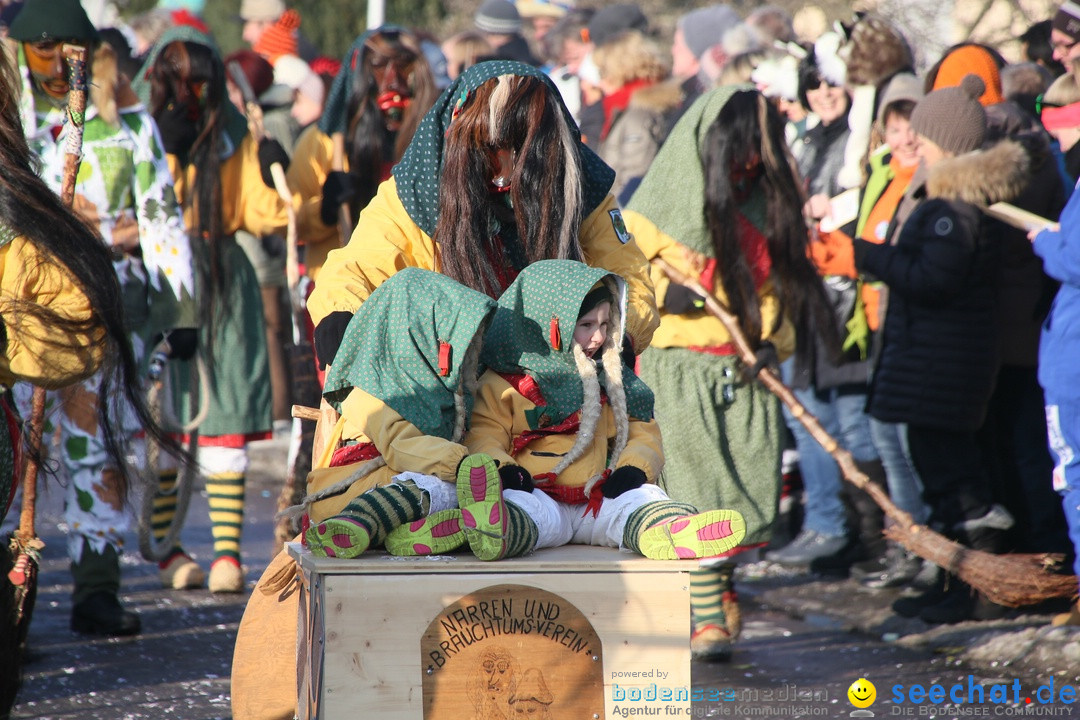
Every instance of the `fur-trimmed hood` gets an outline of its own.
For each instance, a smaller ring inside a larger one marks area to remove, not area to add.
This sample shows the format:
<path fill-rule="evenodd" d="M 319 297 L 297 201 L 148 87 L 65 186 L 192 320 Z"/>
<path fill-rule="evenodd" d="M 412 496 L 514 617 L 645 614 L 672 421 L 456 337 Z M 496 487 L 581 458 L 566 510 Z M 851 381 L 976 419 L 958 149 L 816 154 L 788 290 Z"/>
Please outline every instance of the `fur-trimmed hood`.
<path fill-rule="evenodd" d="M 667 113 L 674 110 L 683 102 L 685 94 L 680 84 L 669 80 L 644 87 L 633 93 L 629 102 L 628 107 L 645 109 L 659 113 Z"/>
<path fill-rule="evenodd" d="M 926 184 L 928 197 L 959 201 L 980 205 L 1013 200 L 1023 191 L 1030 178 L 1031 157 L 1020 143 L 1012 140 L 1002 140 L 992 146 L 951 158 L 943 159 L 929 171 Z"/>

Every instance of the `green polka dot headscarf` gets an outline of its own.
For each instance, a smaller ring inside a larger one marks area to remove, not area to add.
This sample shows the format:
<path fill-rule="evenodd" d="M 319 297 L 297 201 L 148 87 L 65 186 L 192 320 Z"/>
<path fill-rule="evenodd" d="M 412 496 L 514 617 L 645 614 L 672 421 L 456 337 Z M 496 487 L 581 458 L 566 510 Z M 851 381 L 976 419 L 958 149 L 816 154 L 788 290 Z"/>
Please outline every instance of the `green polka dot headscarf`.
<path fill-rule="evenodd" d="M 341 345 L 326 379 L 324 395 L 336 409 L 354 386 L 378 398 L 425 434 L 451 440 L 456 422 L 455 394 L 462 386 L 463 361 L 471 344 L 482 340 L 481 333 L 497 307 L 493 300 L 438 273 L 420 268 L 403 268 L 381 284 L 361 306 L 348 325 Z M 471 411 L 472 396 L 465 393 L 466 412 Z"/>
<path fill-rule="evenodd" d="M 393 170 L 399 198 L 412 220 L 429 236 L 433 235 L 438 219 L 438 195 L 442 172 L 445 136 L 458 107 L 467 103 L 479 86 L 491 79 L 505 75 L 523 76 L 540 78 L 558 99 L 578 147 L 582 163 L 583 217 L 590 213 L 603 202 L 614 181 L 614 171 L 581 141 L 577 125 L 562 102 L 557 89 L 546 74 L 534 67 L 514 61 L 494 60 L 476 64 L 468 69 L 440 95 L 422 120 L 400 163 Z"/>
<path fill-rule="evenodd" d="M 582 382 L 572 351 L 573 335 L 585 296 L 601 281 L 613 282 L 617 289 L 613 319 L 618 319 L 609 330 L 614 338 L 622 338 L 625 310 L 625 282 L 615 274 L 571 260 L 545 260 L 533 263 L 523 270 L 498 300 L 498 309 L 485 336 L 482 358 L 484 365 L 496 372 L 528 375 L 535 380 L 545 401 L 543 408 L 530 422 L 536 427 L 549 424 L 555 425 L 582 408 L 584 395 Z M 646 385 L 631 372 L 624 369 L 623 381 L 629 414 L 637 419 L 650 420 L 653 414 L 653 395 Z M 541 423 L 540 415 L 548 416 Z"/>

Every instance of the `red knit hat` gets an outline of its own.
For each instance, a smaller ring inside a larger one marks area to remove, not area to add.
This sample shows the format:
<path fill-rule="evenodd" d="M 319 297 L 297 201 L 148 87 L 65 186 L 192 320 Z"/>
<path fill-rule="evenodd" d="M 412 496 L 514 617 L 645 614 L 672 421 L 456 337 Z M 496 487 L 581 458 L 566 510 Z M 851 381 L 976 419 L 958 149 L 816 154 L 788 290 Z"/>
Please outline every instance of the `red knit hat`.
<path fill-rule="evenodd" d="M 267 28 L 253 45 L 253 49 L 268 60 L 272 65 L 281 55 L 298 55 L 298 43 L 296 31 L 300 27 L 301 21 L 300 14 L 294 9 L 287 9 L 275 23 Z"/>

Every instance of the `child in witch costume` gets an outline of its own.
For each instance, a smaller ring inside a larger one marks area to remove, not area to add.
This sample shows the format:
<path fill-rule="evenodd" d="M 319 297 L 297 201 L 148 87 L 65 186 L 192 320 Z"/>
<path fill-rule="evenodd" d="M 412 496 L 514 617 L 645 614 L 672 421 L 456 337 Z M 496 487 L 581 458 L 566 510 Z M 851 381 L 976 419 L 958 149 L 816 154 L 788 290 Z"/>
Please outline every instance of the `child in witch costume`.
<path fill-rule="evenodd" d="M 616 275 L 569 260 L 546 260 L 529 265 L 502 296 L 481 356 L 487 369 L 481 379 L 465 444 L 473 454 L 463 460 L 458 475 L 457 496 L 459 507 L 393 531 L 386 547 L 396 554 L 427 554 L 431 532 L 460 516 L 459 545 L 466 541 L 481 560 L 496 560 L 569 543 L 627 548 L 654 559 L 702 558 L 726 553 L 738 544 L 745 533 L 740 513 L 722 509 L 699 515 L 692 505 L 674 502 L 654 483 L 664 465 L 659 429 L 652 417 L 652 393 L 633 373 L 624 373 L 621 358 L 626 286 Z"/>
<path fill-rule="evenodd" d="M 328 468 L 313 471 L 308 484 L 323 489 L 308 498 L 313 525 L 304 533 L 305 540 L 313 555 L 354 558 L 369 547 L 380 546 L 393 528 L 457 506 L 454 484 L 459 466 L 469 453 L 462 441 L 478 374 L 477 370 L 483 334 L 497 306 L 491 299 L 440 274 L 417 268 L 404 268 L 378 287 L 351 320 L 336 359 L 327 377 L 324 395 L 342 414 L 334 433 L 345 443 L 336 450 Z M 437 531 L 429 541 L 431 552 L 443 552 Z"/>

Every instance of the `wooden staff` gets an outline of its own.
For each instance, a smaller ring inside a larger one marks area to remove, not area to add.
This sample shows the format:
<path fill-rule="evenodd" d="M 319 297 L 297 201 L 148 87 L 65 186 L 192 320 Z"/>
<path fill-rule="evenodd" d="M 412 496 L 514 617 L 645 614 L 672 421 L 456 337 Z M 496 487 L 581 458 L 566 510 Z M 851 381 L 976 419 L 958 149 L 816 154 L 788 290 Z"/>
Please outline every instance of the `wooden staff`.
<path fill-rule="evenodd" d="M 9 574 L 9 580 L 17 587 L 27 587 L 32 581 L 44 543 L 37 536 L 35 525 L 37 477 L 42 446 L 46 393 L 42 387 L 34 387 L 27 436 L 27 455 L 22 478 L 23 496 L 20 520 L 13 545 L 17 545 L 18 552 L 14 568 Z M 87 85 L 86 64 L 86 48 L 66 44 L 61 48 L 69 67 L 69 91 L 67 112 L 69 120 L 60 198 L 69 208 L 73 205 L 76 180 L 81 162 L 83 133 L 86 110 Z"/>
<path fill-rule="evenodd" d="M 1075 595 L 1077 586 L 1076 576 L 1047 572 L 1060 559 L 1050 554 L 1019 554 L 997 555 L 968 548 L 943 536 L 924 525 L 915 524 L 910 514 L 896 507 L 884 490 L 870 482 L 866 474 L 858 469 L 850 452 L 842 448 L 771 369 L 763 368 L 757 377 L 761 383 L 781 400 L 791 413 L 838 463 L 844 479 L 867 493 L 895 524 L 884 533 L 916 554 L 959 576 L 964 582 L 981 591 L 993 602 L 1012 607 L 1034 604 L 1050 599 Z M 661 258 L 652 261 L 672 282 L 685 286 L 703 297 L 707 311 L 720 320 L 731 337 L 741 361 L 749 368 L 756 363 L 755 353 L 741 331 L 736 317 L 698 282 L 679 271 Z"/>
<path fill-rule="evenodd" d="M 347 246 L 353 230 L 351 214 L 351 209 L 347 203 L 342 203 L 338 211 L 339 237 L 341 247 Z M 333 149 L 331 163 L 331 171 L 344 172 L 345 144 L 344 132 L 336 132 L 331 135 Z"/>
<path fill-rule="evenodd" d="M 275 189 L 286 206 L 288 220 L 286 239 L 286 269 L 287 281 L 291 297 L 296 295 L 300 279 L 298 252 L 297 220 L 292 198 L 292 194 L 288 186 L 284 169 L 280 163 L 272 163 L 270 170 Z M 249 130 L 257 144 L 266 137 L 261 108 L 246 76 L 238 63 L 230 62 L 228 68 L 229 76 L 241 91 L 245 101 L 245 113 Z M 295 296 L 293 305 L 297 305 Z"/>

